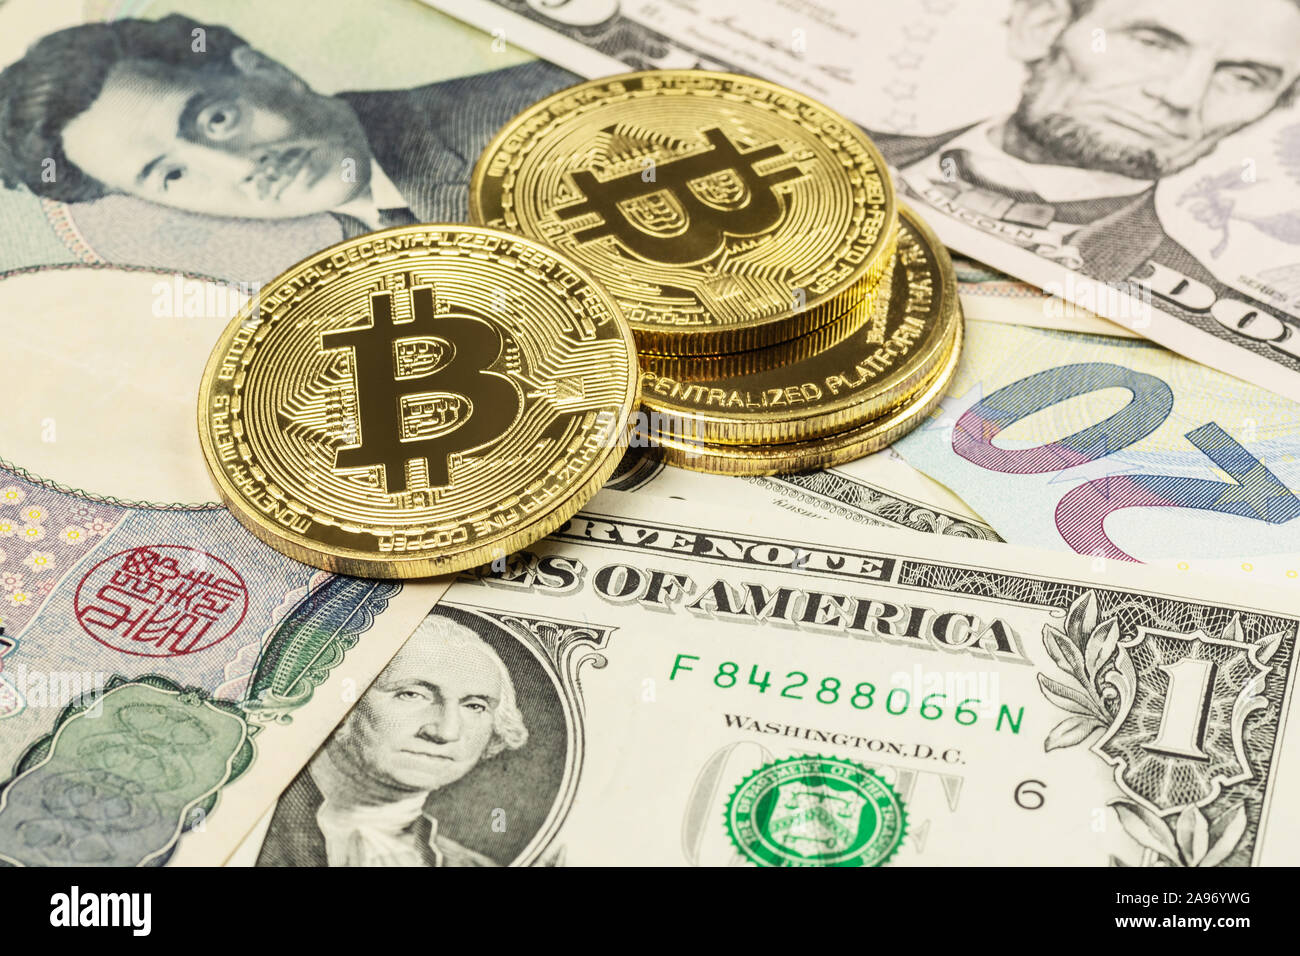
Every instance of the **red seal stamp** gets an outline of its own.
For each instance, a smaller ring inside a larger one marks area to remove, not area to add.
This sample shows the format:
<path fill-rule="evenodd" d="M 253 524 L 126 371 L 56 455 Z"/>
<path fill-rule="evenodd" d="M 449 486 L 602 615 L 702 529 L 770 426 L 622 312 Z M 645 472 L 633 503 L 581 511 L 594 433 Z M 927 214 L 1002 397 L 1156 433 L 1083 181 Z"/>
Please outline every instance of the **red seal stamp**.
<path fill-rule="evenodd" d="M 219 643 L 236 630 L 248 611 L 248 592 L 244 580 L 229 564 L 206 552 L 180 545 L 155 545 L 121 551 L 99 562 L 81 579 L 75 595 L 74 613 L 82 628 L 97 641 L 116 650 L 137 656 L 168 657 L 198 652 Z"/>

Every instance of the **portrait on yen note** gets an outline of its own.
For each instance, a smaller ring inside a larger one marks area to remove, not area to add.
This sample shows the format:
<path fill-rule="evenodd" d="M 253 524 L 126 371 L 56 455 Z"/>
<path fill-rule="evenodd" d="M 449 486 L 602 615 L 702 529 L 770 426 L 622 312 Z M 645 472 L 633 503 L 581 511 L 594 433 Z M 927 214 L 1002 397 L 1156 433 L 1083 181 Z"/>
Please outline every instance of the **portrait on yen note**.
<path fill-rule="evenodd" d="M 218 22 L 173 14 L 154 20 L 129 18 L 76 25 L 36 38 L 21 57 L 0 69 L 0 182 L 51 202 L 87 248 L 80 251 L 114 264 L 177 270 L 226 280 L 263 281 L 323 246 L 383 227 L 429 221 L 464 221 L 469 174 L 482 148 L 505 121 L 539 97 L 574 82 L 573 74 L 540 61 L 494 69 L 486 60 L 478 72 L 399 89 L 350 89 L 347 82 L 367 73 L 366 63 L 339 62 L 331 75 L 317 67 L 311 83 L 287 64 L 305 56 L 292 36 L 246 35 Z M 366 47 L 357 56 L 382 57 L 382 51 Z M 406 72 L 421 75 L 416 62 Z"/>

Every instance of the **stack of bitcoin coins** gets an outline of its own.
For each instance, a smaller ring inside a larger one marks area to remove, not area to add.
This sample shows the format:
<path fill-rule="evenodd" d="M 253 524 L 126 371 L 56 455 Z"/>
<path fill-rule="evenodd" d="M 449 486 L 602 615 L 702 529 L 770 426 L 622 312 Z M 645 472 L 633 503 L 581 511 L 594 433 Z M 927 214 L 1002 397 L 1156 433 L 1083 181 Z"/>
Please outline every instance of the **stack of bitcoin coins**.
<path fill-rule="evenodd" d="M 760 80 L 706 71 L 649 71 L 587 82 L 544 99 L 506 125 L 481 155 L 470 185 L 470 212 L 481 225 L 429 224 L 380 231 L 325 249 L 276 278 L 232 321 L 210 358 L 200 390 L 199 432 L 209 471 L 231 512 L 261 539 L 302 562 L 337 572 L 385 577 L 417 577 L 461 570 L 502 557 L 551 532 L 586 503 L 618 465 L 633 425 L 674 465 L 729 474 L 770 474 L 830 466 L 877 450 L 917 425 L 941 398 L 958 361 L 963 328 L 953 269 L 943 246 L 912 211 L 899 208 L 881 155 L 857 126 L 806 96 Z"/>
<path fill-rule="evenodd" d="M 823 467 L 876 451 L 920 423 L 941 397 L 955 369 L 961 345 L 962 320 L 952 265 L 942 245 L 914 212 L 898 208 L 883 159 L 859 127 L 818 102 L 781 86 L 746 77 L 690 69 L 627 74 L 583 83 L 542 100 L 509 122 L 482 153 L 471 180 L 471 220 L 543 240 L 590 272 L 614 297 L 633 330 L 641 368 L 640 428 L 672 465 L 731 474 L 769 474 Z"/>

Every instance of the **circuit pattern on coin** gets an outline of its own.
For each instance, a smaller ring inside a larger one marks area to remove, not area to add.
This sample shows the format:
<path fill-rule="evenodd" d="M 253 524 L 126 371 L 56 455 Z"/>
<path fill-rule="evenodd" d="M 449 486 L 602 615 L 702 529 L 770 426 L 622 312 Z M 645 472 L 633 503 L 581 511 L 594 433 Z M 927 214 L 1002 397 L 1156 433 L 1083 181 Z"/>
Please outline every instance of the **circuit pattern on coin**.
<path fill-rule="evenodd" d="M 385 577 L 415 577 L 462 569 L 500 557 L 550 532 L 584 503 L 617 465 L 638 391 L 632 337 L 613 300 L 582 270 L 535 241 L 489 229 L 456 225 L 427 225 L 386 230 L 330 247 L 279 276 L 231 323 L 209 360 L 199 396 L 200 439 L 211 474 L 234 515 L 264 541 L 306 563 L 340 572 Z"/>

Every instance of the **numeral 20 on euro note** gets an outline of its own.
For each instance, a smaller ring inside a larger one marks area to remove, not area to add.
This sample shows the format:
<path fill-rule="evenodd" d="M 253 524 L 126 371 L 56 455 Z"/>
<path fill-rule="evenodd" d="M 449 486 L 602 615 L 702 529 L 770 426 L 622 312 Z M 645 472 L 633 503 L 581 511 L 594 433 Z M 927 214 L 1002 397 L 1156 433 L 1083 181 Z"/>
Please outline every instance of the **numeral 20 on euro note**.
<path fill-rule="evenodd" d="M 1008 384 L 977 402 L 960 417 L 952 433 L 952 448 L 960 457 L 987 470 L 1010 474 L 1038 474 L 1064 470 L 1111 455 L 1145 438 L 1161 426 L 1173 409 L 1173 392 L 1167 384 L 1157 377 L 1108 363 L 1080 363 L 1049 369 Z M 1214 421 L 1186 432 L 1186 438 L 1236 483 L 1156 474 L 1116 475 L 1093 479 L 1066 493 L 1057 504 L 1055 515 L 1058 532 L 1075 552 L 1131 561 L 1137 560 L 1112 543 L 1103 527 L 1107 515 L 1131 507 L 1165 507 L 1192 508 L 1282 524 L 1300 515 L 1300 500 L 1258 458 L 1234 440 Z M 1105 420 L 1056 441 L 1030 448 L 1007 450 L 992 445 L 998 434 L 1023 418 L 1072 398 L 1115 386 L 1130 391 L 1131 399 L 1124 407 Z"/>

